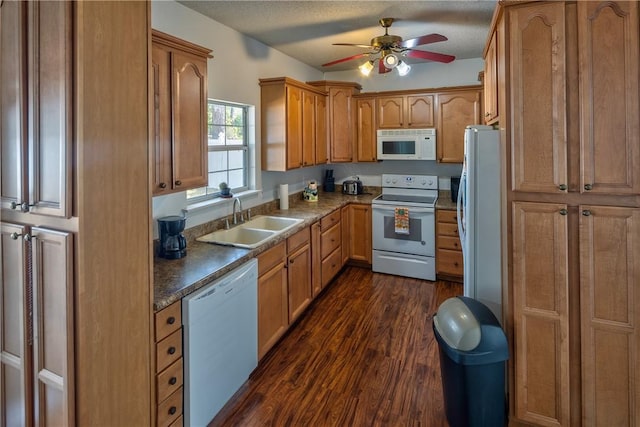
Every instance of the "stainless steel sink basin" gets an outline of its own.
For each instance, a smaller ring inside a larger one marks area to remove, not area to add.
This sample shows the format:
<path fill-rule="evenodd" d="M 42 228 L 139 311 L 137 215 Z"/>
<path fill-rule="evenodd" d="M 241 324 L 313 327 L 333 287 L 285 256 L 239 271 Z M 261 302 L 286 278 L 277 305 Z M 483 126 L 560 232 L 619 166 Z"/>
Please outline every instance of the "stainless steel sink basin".
<path fill-rule="evenodd" d="M 258 216 L 251 220 L 227 230 L 219 230 L 197 238 L 198 241 L 252 249 L 259 246 L 274 237 L 283 233 L 303 221 L 302 219 L 271 216 Z"/>

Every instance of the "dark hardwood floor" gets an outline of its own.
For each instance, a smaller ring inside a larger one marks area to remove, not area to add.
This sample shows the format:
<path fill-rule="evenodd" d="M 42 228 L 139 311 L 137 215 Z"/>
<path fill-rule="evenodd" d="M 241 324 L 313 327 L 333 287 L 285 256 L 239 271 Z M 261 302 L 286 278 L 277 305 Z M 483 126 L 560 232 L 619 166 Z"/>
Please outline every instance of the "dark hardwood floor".
<path fill-rule="evenodd" d="M 462 292 L 462 285 L 443 281 L 431 282 L 374 273 L 367 269 L 348 267 L 313 303 L 299 321 L 267 355 L 245 384 L 211 422 L 211 426 L 447 426 L 444 411 L 438 348 L 432 329 L 432 317 L 443 300 Z"/>

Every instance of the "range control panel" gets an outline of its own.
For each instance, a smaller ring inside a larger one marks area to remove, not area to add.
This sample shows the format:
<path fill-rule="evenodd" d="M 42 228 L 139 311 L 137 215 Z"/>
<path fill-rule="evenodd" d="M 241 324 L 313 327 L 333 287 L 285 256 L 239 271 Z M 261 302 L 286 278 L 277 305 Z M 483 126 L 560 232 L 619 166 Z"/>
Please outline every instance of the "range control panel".
<path fill-rule="evenodd" d="M 410 175 L 388 174 L 382 174 L 382 187 L 397 188 L 404 188 L 425 189 L 438 190 L 438 176 L 424 175 Z"/>

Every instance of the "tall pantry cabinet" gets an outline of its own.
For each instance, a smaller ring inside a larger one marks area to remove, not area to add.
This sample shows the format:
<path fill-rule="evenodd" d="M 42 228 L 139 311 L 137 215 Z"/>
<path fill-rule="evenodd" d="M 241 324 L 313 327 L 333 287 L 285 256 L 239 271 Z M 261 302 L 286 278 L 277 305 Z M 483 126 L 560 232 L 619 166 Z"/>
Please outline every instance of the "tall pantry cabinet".
<path fill-rule="evenodd" d="M 0 225 L 0 425 L 147 425 L 151 422 L 150 399 L 150 334 L 151 306 L 147 98 L 147 62 L 149 3 L 80 2 L 31 2 L 3 1 L 0 7 L 0 33 L 1 192 L 2 221 Z"/>
<path fill-rule="evenodd" d="M 536 2 L 506 6 L 503 13 L 506 31 L 506 48 L 508 61 L 505 93 L 506 111 L 500 107 L 500 126 L 506 128 L 509 220 L 509 329 L 514 336 L 510 387 L 512 424 L 605 426 L 638 425 L 640 421 L 640 268 L 640 193 L 639 26 L 637 1 L 591 1 L 587 2 Z"/>

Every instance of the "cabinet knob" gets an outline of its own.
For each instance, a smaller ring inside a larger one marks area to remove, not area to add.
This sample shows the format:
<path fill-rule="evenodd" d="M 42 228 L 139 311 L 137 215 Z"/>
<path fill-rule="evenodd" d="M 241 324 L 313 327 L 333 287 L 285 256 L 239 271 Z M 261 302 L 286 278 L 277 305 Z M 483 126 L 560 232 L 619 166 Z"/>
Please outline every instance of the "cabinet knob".
<path fill-rule="evenodd" d="M 13 211 L 14 210 L 21 204 L 19 204 L 16 202 L 11 202 L 10 207 Z"/>
<path fill-rule="evenodd" d="M 562 209 L 559 211 L 560 215 L 566 216 L 568 213 L 567 209 Z"/>
<path fill-rule="evenodd" d="M 20 233 L 14 232 L 10 234 L 11 239 L 16 240 L 21 236 L 23 235 Z"/>
<path fill-rule="evenodd" d="M 23 240 L 29 242 L 33 239 L 31 238 L 35 238 L 36 237 L 29 234 L 25 234 L 23 237 Z"/>
<path fill-rule="evenodd" d="M 170 325 L 174 324 L 176 320 L 174 316 L 172 316 L 167 319 L 167 323 Z"/>
<path fill-rule="evenodd" d="M 29 204 L 28 202 L 24 202 L 20 205 L 22 213 L 23 212 L 29 212 L 30 209 L 28 208 L 35 206 L 35 204 Z"/>
<path fill-rule="evenodd" d="M 159 185 L 159 186 L 161 189 L 165 189 L 167 187 L 166 183 L 162 182 Z"/>
<path fill-rule="evenodd" d="M 559 190 L 564 191 L 568 190 L 567 189 L 567 185 L 565 184 L 561 184 L 558 186 Z"/>
<path fill-rule="evenodd" d="M 492 114 L 490 112 L 486 112 L 485 115 L 485 117 L 488 117 Z"/>
<path fill-rule="evenodd" d="M 168 411 L 170 415 L 174 415 L 177 411 L 177 408 L 175 406 L 171 406 Z"/>
<path fill-rule="evenodd" d="M 175 354 L 176 350 L 176 348 L 172 346 L 168 348 L 168 354 L 172 355 Z"/>
<path fill-rule="evenodd" d="M 168 382 L 169 382 L 170 385 L 175 385 L 177 382 L 177 378 L 175 377 L 171 377 Z"/>
<path fill-rule="evenodd" d="M 585 184 L 584 187 L 584 189 L 588 191 L 592 190 L 593 187 L 592 184 Z"/>
<path fill-rule="evenodd" d="M 178 186 L 182 185 L 182 182 L 180 180 L 176 180 L 175 183 L 176 186 Z"/>
<path fill-rule="evenodd" d="M 458 265 L 458 262 L 454 262 L 454 266 L 457 267 L 458 267 L 459 263 Z"/>
<path fill-rule="evenodd" d="M 583 216 L 589 216 L 591 215 L 591 211 L 589 210 L 583 210 L 582 213 Z"/>

